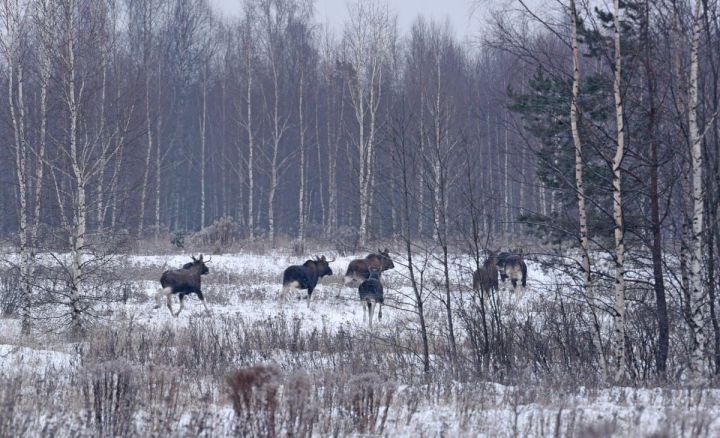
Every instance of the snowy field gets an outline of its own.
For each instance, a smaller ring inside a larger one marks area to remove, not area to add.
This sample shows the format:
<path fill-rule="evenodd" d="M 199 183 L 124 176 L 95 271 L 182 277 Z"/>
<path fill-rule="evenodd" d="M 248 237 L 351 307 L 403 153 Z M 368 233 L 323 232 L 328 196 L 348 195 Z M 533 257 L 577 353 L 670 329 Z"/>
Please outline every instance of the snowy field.
<path fill-rule="evenodd" d="M 425 313 L 430 341 L 430 372 L 423 374 L 417 314 L 407 268 L 397 259 L 395 269 L 382 275 L 387 297 L 382 319 L 368 329 L 356 291 L 342 286 L 342 275 L 352 257 L 339 257 L 330 265 L 335 275 L 322 279 L 309 304 L 301 292 L 282 295 L 280 280 L 284 268 L 305 260 L 279 251 L 260 255 L 246 253 L 213 255 L 202 285 L 211 314 L 192 296 L 180 317 L 172 317 L 165 306 L 155 310 L 153 298 L 161 271 L 188 263 L 190 255 L 122 256 L 131 289 L 126 302 L 100 305 L 90 335 L 78 343 L 39 328 L 30 336 L 21 336 L 18 320 L 0 318 L 0 436 L 96 436 L 100 435 L 181 436 L 279 435 L 315 436 L 720 436 L 720 389 L 610 387 L 594 384 L 598 376 L 556 373 L 546 378 L 531 370 L 519 370 L 512 376 L 487 370 L 451 372 L 447 360 L 447 316 L 444 308 L 441 271 L 433 256 L 423 276 Z M 547 305 L 563 299 L 575 312 L 581 301 L 573 296 L 567 276 L 530 260 L 528 288 L 514 293 L 503 287 L 497 296 L 498 318 L 551 327 Z M 451 264 L 452 305 L 458 347 L 465 363 L 471 363 L 473 339 L 468 328 L 477 304 L 470 287 L 472 263 L 467 257 L 454 257 Z M 234 406 L 227 378 L 238 369 L 250 370 L 244 379 L 255 389 Z M 263 373 L 248 367 L 264 365 Z"/>

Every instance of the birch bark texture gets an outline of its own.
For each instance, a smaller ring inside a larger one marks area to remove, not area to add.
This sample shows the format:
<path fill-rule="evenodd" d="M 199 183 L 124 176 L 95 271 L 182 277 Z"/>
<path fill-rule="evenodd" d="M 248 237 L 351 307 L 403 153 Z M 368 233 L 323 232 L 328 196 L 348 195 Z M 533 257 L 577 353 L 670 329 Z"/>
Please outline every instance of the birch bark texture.
<path fill-rule="evenodd" d="M 620 8 L 620 0 L 614 0 L 614 73 L 613 90 L 615 106 L 617 144 L 612 163 L 613 215 L 615 225 L 614 230 L 615 252 L 615 280 L 614 327 L 615 337 L 614 341 L 615 371 L 615 381 L 621 381 L 625 375 L 625 269 L 624 265 L 625 255 L 623 214 L 621 183 L 622 179 L 621 168 L 625 152 L 625 136 L 623 104 L 621 85 L 622 71 Z"/>
<path fill-rule="evenodd" d="M 698 97 L 699 87 L 698 79 L 699 63 L 700 20 L 702 16 L 701 0 L 695 0 L 692 24 L 690 63 L 690 71 L 688 95 L 688 124 L 689 142 L 691 149 L 692 183 L 692 227 L 690 255 L 690 307 L 691 349 L 691 369 L 694 379 L 701 380 L 706 373 L 704 364 L 706 345 L 704 327 L 705 289 L 704 291 L 702 262 L 703 258 L 703 246 L 702 237 L 703 233 L 704 195 L 702 175 L 703 168 L 702 139 L 698 122 L 698 115 L 699 101 Z"/>

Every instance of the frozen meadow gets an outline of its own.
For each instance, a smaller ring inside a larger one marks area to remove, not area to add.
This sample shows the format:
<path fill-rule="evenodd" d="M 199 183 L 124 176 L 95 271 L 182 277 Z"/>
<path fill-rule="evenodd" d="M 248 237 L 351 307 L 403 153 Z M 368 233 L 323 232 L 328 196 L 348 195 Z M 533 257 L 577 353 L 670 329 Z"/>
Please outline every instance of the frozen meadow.
<path fill-rule="evenodd" d="M 422 372 L 417 312 L 405 262 L 395 259 L 396 268 L 383 274 L 386 300 L 382 318 L 369 330 L 355 289 L 342 286 L 342 277 L 352 257 L 339 257 L 330 265 L 335 275 L 322 279 L 309 305 L 302 290 L 283 295 L 280 280 L 284 268 L 305 260 L 285 252 L 213 254 L 202 287 L 212 314 L 208 315 L 193 295 L 177 319 L 164 307 L 153 309 L 160 273 L 188 262 L 189 254 L 119 256 L 127 283 L 124 301 L 100 306 L 88 336 L 79 342 L 45 330 L 40 321 L 31 336 L 22 336 L 17 319 L 0 319 L 0 436 L 87 436 L 110 435 L 152 436 L 161 435 L 186 436 L 275 435 L 324 436 L 720 436 L 720 390 L 661 387 L 613 387 L 597 384 L 598 375 L 541 371 L 557 354 L 533 352 L 535 359 L 511 373 L 488 367 L 473 368 L 477 298 L 470 289 L 473 262 L 464 255 L 452 258 L 452 306 L 461 365 L 454 372 L 447 362 L 446 315 L 439 286 L 441 273 L 436 258 L 430 255 L 423 279 L 426 290 L 424 311 L 430 340 L 430 372 Z M 568 314 L 582 310 L 582 302 L 573 296 L 569 277 L 536 258 L 527 262 L 530 274 L 527 289 L 513 293 L 502 285 L 493 308 L 508 327 L 533 328 L 551 334 L 554 326 L 550 303 L 565 302 Z M 610 319 L 601 322 L 609 334 Z M 581 335 L 576 342 L 590 342 Z"/>

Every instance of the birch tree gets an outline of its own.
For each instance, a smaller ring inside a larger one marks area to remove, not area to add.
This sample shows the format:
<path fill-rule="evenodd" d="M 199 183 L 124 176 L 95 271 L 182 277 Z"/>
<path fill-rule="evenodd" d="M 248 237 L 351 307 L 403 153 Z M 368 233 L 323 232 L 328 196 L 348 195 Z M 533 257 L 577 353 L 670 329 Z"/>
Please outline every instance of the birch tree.
<path fill-rule="evenodd" d="M 690 301 L 691 369 L 696 379 L 701 379 L 705 372 L 704 362 L 706 351 L 706 341 L 704 331 L 704 321 L 705 295 L 702 264 L 703 260 L 703 244 L 702 239 L 703 231 L 704 195 L 702 173 L 703 167 L 702 144 L 702 136 L 699 129 L 698 116 L 699 101 L 698 96 L 699 89 L 698 76 L 699 67 L 700 23 L 702 15 L 701 1 L 695 1 L 692 23 L 689 85 L 688 94 L 688 131 L 691 150 L 692 182 L 692 232 L 690 246 Z"/>
<path fill-rule="evenodd" d="M 614 70 L 613 91 L 614 97 L 617 141 L 615 153 L 612 162 L 613 216 L 615 225 L 614 229 L 615 251 L 615 286 L 614 290 L 615 298 L 614 309 L 615 315 L 615 333 L 614 346 L 616 371 L 615 376 L 615 381 L 621 381 L 625 375 L 625 252 L 622 197 L 621 186 L 621 168 L 625 152 L 625 133 L 621 84 L 622 72 L 620 8 L 619 0 L 614 0 L 614 12 L 613 16 L 614 24 Z"/>
<path fill-rule="evenodd" d="M 138 35 L 142 60 L 141 66 L 144 82 L 144 101 L 145 113 L 146 149 L 144 164 L 143 178 L 141 187 L 140 208 L 140 214 L 138 228 L 138 235 L 142 236 L 144 232 L 145 216 L 149 177 L 151 161 L 153 150 L 153 131 L 154 129 L 151 110 L 151 86 L 150 88 L 152 67 L 150 64 L 153 45 L 154 4 L 152 4 L 152 0 L 142 0 L 128 3 L 134 13 L 133 20 L 130 22 L 139 26 Z"/>
<path fill-rule="evenodd" d="M 287 35 L 288 26 L 296 20 L 303 23 L 309 14 L 308 5 L 294 0 L 258 0 L 258 11 L 260 15 L 263 51 L 269 72 L 269 89 L 266 93 L 266 97 L 269 101 L 267 115 L 268 122 L 270 129 L 270 156 L 268 160 L 270 165 L 270 180 L 268 190 L 267 210 L 268 220 L 268 237 L 274 245 L 276 236 L 275 215 L 275 199 L 281 176 L 293 154 L 289 153 L 282 154 L 281 147 L 289 127 L 290 119 L 288 112 L 282 106 L 281 95 L 288 90 L 288 75 L 286 64 L 289 60 L 286 46 L 283 40 Z"/>
<path fill-rule="evenodd" d="M 360 245 L 366 245 L 369 233 L 368 227 L 371 213 L 371 196 L 377 134 L 379 122 L 378 116 L 381 100 L 383 73 L 383 65 L 386 61 L 394 25 L 387 8 L 375 2 L 357 2 L 349 6 L 350 17 L 346 24 L 344 36 L 346 60 L 353 69 L 347 76 L 348 86 L 358 135 L 353 140 L 356 146 L 358 163 L 358 180 L 360 223 L 359 227 Z"/>
<path fill-rule="evenodd" d="M 13 143 L 12 147 L 15 158 L 15 174 L 18 196 L 18 235 L 19 239 L 20 271 L 22 289 L 20 304 L 22 323 L 22 331 L 27 334 L 29 330 L 29 321 L 28 308 L 32 289 L 30 276 L 31 262 L 31 247 L 32 243 L 29 239 L 29 211 L 28 198 L 30 194 L 30 181 L 28 161 L 30 154 L 26 129 L 26 121 L 25 72 L 22 60 L 24 30 L 28 23 L 27 9 L 31 4 L 23 2 L 6 0 L 0 5 L 0 18 L 3 28 L 0 37 L 0 43 L 8 71 L 7 90 L 7 104 L 10 114 Z"/>
<path fill-rule="evenodd" d="M 133 119 L 132 106 L 112 115 L 114 126 L 106 133 L 102 123 L 92 123 L 101 112 L 97 107 L 104 105 L 102 88 L 92 81 L 102 77 L 103 61 L 94 50 L 102 50 L 108 35 L 102 32 L 110 18 L 108 11 L 103 5 L 85 0 L 63 0 L 56 3 L 58 20 L 55 53 L 57 63 L 63 67 L 58 70 L 55 82 L 59 88 L 61 99 L 58 115 L 63 126 L 62 135 L 54 137 L 56 153 L 45 162 L 51 171 L 60 218 L 67 235 L 69 246 L 69 257 L 68 266 L 62 268 L 68 275 L 66 292 L 60 293 L 63 305 L 67 307 L 72 332 L 77 335 L 83 333 L 85 327 L 83 318 L 100 299 L 97 285 L 89 289 L 85 281 L 95 273 L 87 266 L 100 258 L 89 253 L 87 236 L 89 215 L 98 205 L 89 198 L 91 183 L 98 175 L 102 166 L 114 159 L 125 136 L 129 121 Z M 92 93 L 100 89 L 101 99 L 93 99 Z"/>
<path fill-rule="evenodd" d="M 241 58 L 244 64 L 245 81 L 244 86 L 244 105 L 238 105 L 239 109 L 244 107 L 245 115 L 239 114 L 240 124 L 246 132 L 247 144 L 247 156 L 245 165 L 247 180 L 247 218 L 246 222 L 250 239 L 254 238 L 256 225 L 254 220 L 256 202 L 255 191 L 255 140 L 253 118 L 253 108 L 254 104 L 253 95 L 254 86 L 253 67 L 256 61 L 255 38 L 255 11 L 252 3 L 246 3 L 243 21 L 240 26 L 240 42 Z M 242 190 L 244 183 L 242 173 L 238 171 L 240 189 Z M 242 157 L 244 153 L 239 148 L 237 156 Z M 237 147 L 241 148 L 242 143 L 240 140 Z"/>
<path fill-rule="evenodd" d="M 571 103 L 570 110 L 571 131 L 575 148 L 575 177 L 578 205 L 580 233 L 580 243 L 582 254 L 583 287 L 588 303 L 588 307 L 591 315 L 592 335 L 593 344 L 600 357 L 600 362 L 603 375 L 603 380 L 607 380 L 607 367 L 601 342 L 600 329 L 595 309 L 595 301 L 591 278 L 587 213 L 583 172 L 583 166 L 582 144 L 578 124 L 580 76 L 580 57 L 578 39 L 578 18 L 575 0 L 570 0 L 571 38 L 573 74 Z"/>

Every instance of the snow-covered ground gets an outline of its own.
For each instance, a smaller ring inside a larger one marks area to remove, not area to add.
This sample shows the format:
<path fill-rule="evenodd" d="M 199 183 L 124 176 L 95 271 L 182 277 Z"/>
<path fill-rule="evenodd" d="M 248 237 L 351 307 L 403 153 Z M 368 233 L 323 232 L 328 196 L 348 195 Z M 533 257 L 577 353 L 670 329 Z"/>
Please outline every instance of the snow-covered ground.
<path fill-rule="evenodd" d="M 322 373 L 378 372 L 393 385 L 391 401 L 382 406 L 370 429 L 360 427 L 357 419 L 335 425 L 319 421 L 311 434 L 422 436 L 720 436 L 720 389 L 597 387 L 546 381 L 501 384 L 481 378 L 460 382 L 442 374 L 423 381 L 417 347 L 417 317 L 407 270 L 398 259 L 394 270 L 382 274 L 387 296 L 382 319 L 368 329 L 356 291 L 342 286 L 342 276 L 352 257 L 339 257 L 330 265 L 335 275 L 323 279 L 308 304 L 303 290 L 283 296 L 279 280 L 285 267 L 305 260 L 280 251 L 261 255 L 244 253 L 211 255 L 210 274 L 202 278 L 210 316 L 193 296 L 179 317 L 173 317 L 165 306 L 153 309 L 160 272 L 189 262 L 189 255 L 123 256 L 134 292 L 126 303 L 115 303 L 102 308 L 94 334 L 82 342 L 69 342 L 59 335 L 37 331 L 31 336 L 21 336 L 17 319 L 0 319 L 0 396 L 0 403 L 15 402 L 15 407 L 2 410 L 7 418 L 0 421 L 0 436 L 22 431 L 31 435 L 94 435 L 98 430 L 98 411 L 104 420 L 121 414 L 87 397 L 100 391 L 88 382 L 105 382 L 109 374 L 113 389 L 127 378 L 135 390 L 161 395 L 134 395 L 143 402 L 132 408 L 131 429 L 113 429 L 113 434 L 152 435 L 162 430 L 174 435 L 236 435 L 235 415 L 224 378 L 235 369 L 258 364 L 276 364 L 285 373 L 306 372 L 316 380 L 308 402 L 326 406 L 328 387 L 316 381 Z M 548 300 L 582 301 L 573 295 L 572 282 L 565 274 L 530 260 L 528 288 L 511 293 L 508 284 L 498 295 L 504 317 L 529 318 Z M 432 339 L 431 360 L 440 360 L 435 351 L 446 325 L 439 270 L 425 272 L 427 322 Z M 471 305 L 472 260 L 459 256 L 452 259 L 453 309 Z M 393 370 L 362 370 L 361 359 L 393 361 Z M 470 341 L 459 323 L 456 330 L 459 346 Z M 342 403 L 332 404 L 342 418 Z M 183 381 L 177 390 L 167 390 L 175 382 Z"/>

